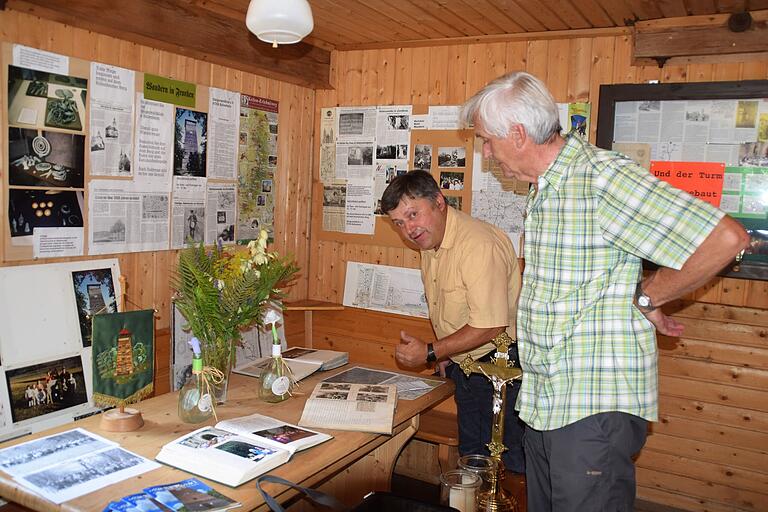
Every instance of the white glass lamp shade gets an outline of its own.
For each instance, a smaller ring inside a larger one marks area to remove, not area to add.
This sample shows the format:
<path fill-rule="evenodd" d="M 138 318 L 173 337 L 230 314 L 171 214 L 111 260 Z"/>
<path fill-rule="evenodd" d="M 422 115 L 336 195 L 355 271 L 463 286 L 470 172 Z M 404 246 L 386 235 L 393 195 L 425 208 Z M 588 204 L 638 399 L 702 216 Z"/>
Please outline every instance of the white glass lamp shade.
<path fill-rule="evenodd" d="M 292 44 L 298 42 L 312 31 L 314 26 L 311 8 L 307 0 L 251 0 L 248 9 L 246 19 L 246 27 L 261 40 L 273 44 Z"/>

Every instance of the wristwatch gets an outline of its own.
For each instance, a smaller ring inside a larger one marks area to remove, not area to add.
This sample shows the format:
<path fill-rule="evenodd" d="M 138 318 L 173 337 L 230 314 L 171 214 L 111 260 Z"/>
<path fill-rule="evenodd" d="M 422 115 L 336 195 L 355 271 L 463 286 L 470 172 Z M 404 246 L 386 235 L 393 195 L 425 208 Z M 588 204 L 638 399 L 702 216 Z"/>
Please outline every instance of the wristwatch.
<path fill-rule="evenodd" d="M 642 289 L 641 282 L 638 282 L 636 287 L 635 294 L 635 299 L 639 309 L 644 313 L 649 313 L 655 310 L 656 308 L 652 303 L 651 299 Z"/>
<path fill-rule="evenodd" d="M 437 361 L 437 359 L 436 355 L 434 351 L 433 343 L 427 343 L 427 353 L 426 362 L 428 363 L 432 363 Z"/>

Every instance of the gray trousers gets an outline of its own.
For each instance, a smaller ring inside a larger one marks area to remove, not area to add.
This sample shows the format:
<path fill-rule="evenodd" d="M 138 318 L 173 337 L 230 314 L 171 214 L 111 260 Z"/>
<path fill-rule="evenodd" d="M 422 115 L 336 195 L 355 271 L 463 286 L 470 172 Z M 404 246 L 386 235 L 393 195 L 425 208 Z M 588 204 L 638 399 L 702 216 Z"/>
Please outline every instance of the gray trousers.
<path fill-rule="evenodd" d="M 644 445 L 647 434 L 647 421 L 639 417 L 621 412 L 607 412 L 593 415 L 561 428 L 549 431 L 539 431 L 527 426 L 524 437 L 528 508 L 529 512 L 632 512 L 636 492 L 634 457 Z"/>

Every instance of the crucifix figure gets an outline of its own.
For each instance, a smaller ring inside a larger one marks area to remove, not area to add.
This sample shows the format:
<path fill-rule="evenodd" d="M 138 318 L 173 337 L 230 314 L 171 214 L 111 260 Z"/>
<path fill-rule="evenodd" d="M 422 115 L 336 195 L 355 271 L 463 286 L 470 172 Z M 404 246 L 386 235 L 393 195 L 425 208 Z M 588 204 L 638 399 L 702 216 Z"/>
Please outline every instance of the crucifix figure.
<path fill-rule="evenodd" d="M 504 414 L 506 398 L 506 385 L 511 382 L 522 377 L 522 370 L 513 366 L 514 362 L 509 360 L 508 351 L 511 344 L 516 342 L 503 332 L 492 340 L 497 349 L 491 362 L 478 362 L 473 360 L 471 356 L 467 356 L 460 364 L 462 371 L 468 376 L 472 373 L 478 373 L 484 375 L 491 381 L 493 388 L 493 425 L 491 439 L 487 446 L 496 465 L 495 475 L 492 479 L 490 492 L 481 496 L 478 510 L 492 512 L 519 512 L 520 508 L 515 498 L 504 491 L 500 485 L 504 475 L 504 470 L 501 455 L 507 448 L 503 445 L 504 422 Z"/>

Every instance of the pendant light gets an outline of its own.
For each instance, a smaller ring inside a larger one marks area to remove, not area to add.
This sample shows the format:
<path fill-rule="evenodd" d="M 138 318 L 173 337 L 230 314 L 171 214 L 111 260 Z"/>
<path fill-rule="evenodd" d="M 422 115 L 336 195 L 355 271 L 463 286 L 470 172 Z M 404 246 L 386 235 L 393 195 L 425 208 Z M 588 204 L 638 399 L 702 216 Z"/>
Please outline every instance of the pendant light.
<path fill-rule="evenodd" d="M 292 44 L 298 42 L 312 31 L 314 26 L 311 8 L 307 0 L 251 0 L 246 14 L 246 27 L 261 40 L 270 43 L 275 47 L 279 44 Z"/>

